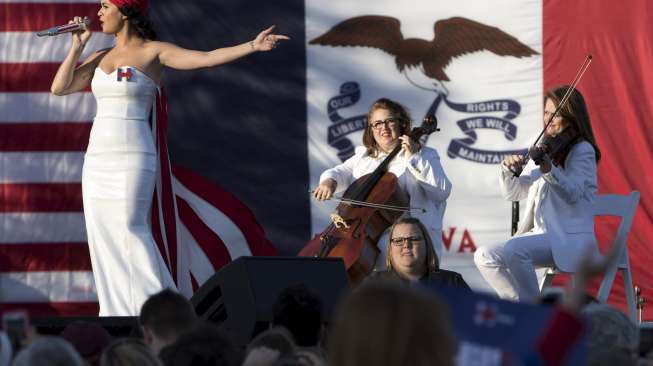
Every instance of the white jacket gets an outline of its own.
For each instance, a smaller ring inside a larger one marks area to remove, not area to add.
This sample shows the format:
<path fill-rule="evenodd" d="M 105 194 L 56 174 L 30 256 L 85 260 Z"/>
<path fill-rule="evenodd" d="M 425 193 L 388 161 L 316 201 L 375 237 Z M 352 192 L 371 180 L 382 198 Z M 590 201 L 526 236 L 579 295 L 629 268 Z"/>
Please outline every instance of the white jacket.
<path fill-rule="evenodd" d="M 449 196 L 451 191 L 451 184 L 444 172 L 437 151 L 428 147 L 422 147 L 420 151 L 407 160 L 402 152 L 389 163 L 388 171 L 396 175 L 400 186 L 410 195 L 410 206 L 424 208 L 427 212 L 412 211 L 411 216 L 419 218 L 429 231 L 433 241 L 435 251 L 440 259 L 443 250 L 443 246 L 441 237 L 442 221 L 446 206 L 446 200 Z M 320 183 L 330 178 L 337 182 L 336 192 L 342 192 L 355 180 L 364 175 L 372 173 L 388 155 L 381 154 L 375 158 L 368 156 L 365 147 L 361 146 L 356 148 L 355 155 L 336 167 L 326 170 L 320 177 Z"/>
<path fill-rule="evenodd" d="M 594 233 L 593 204 L 597 189 L 597 168 L 594 149 L 590 143 L 583 141 L 573 146 L 566 159 L 564 169 L 553 166 L 549 173 L 543 174 L 532 161 L 528 163 L 520 177 L 516 177 L 502 165 L 500 185 L 504 198 L 511 201 L 517 201 L 527 198 L 525 216 L 516 234 L 517 236 L 533 230 L 535 213 L 533 208 L 538 201 L 544 224 L 544 231 L 550 235 L 553 257 L 558 269 L 573 273 L 583 255 L 599 255 Z"/>

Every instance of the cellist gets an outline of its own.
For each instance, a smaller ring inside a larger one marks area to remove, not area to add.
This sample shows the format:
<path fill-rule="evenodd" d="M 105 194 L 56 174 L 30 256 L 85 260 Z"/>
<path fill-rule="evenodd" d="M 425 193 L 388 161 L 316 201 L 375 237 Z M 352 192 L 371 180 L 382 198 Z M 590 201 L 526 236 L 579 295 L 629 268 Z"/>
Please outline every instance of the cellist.
<path fill-rule="evenodd" d="M 575 272 L 583 255 L 597 256 L 598 252 L 595 239 L 592 206 L 597 191 L 597 164 L 601 156 L 594 137 L 587 108 L 583 96 L 573 87 L 563 86 L 548 91 L 544 98 L 544 120 L 547 124 L 544 142 L 530 150 L 529 155 L 534 158 L 524 167 L 524 157 L 516 155 L 509 156 L 502 162 L 499 183 L 503 197 L 512 202 L 527 198 L 525 217 L 515 236 L 502 245 L 478 248 L 474 257 L 475 263 L 483 276 L 501 298 L 519 301 L 533 302 L 540 296 L 535 267 L 555 267 L 567 272 Z M 566 93 L 569 93 L 568 103 L 562 102 Z"/>
<path fill-rule="evenodd" d="M 391 161 L 387 170 L 396 175 L 400 186 L 410 196 L 410 206 L 424 208 L 424 211 L 414 212 L 412 215 L 420 219 L 426 226 L 433 240 L 433 245 L 439 259 L 442 255 L 443 247 L 441 236 L 442 221 L 446 206 L 446 201 L 451 191 L 451 184 L 442 167 L 437 151 L 409 138 L 408 133 L 411 127 L 411 118 L 407 109 L 402 105 L 385 97 L 373 103 L 368 112 L 368 124 L 363 135 L 363 146 L 357 148 L 354 155 L 343 163 L 323 172 L 320 177 L 320 183 L 313 193 L 315 199 L 321 201 L 329 199 L 337 192 L 342 192 L 355 180 L 374 171 L 391 151 L 400 143 L 403 151 Z M 377 245 L 380 252 L 375 265 L 375 270 L 385 270 L 386 245 Z M 387 243 L 387 232 L 380 238 L 379 243 Z"/>

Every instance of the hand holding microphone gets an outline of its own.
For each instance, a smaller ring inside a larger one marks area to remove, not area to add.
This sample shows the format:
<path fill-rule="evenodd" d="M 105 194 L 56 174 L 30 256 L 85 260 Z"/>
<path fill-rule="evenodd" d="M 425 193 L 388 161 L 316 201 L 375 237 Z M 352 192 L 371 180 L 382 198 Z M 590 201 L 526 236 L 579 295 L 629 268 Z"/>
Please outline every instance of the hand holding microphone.
<path fill-rule="evenodd" d="M 91 21 L 89 18 L 74 17 L 68 24 L 49 28 L 42 31 L 37 32 L 37 36 L 56 36 L 60 34 L 68 33 L 72 33 L 73 37 L 73 41 L 81 45 L 85 45 L 91 35 L 90 27 Z"/>

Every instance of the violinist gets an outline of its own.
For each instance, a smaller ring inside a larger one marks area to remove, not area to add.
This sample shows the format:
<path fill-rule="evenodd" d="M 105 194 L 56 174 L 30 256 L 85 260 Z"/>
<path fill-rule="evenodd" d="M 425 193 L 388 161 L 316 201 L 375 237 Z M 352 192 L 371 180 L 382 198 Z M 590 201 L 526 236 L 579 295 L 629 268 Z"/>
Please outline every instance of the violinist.
<path fill-rule="evenodd" d="M 343 191 L 355 180 L 374 171 L 395 147 L 401 144 L 402 152 L 389 163 L 388 171 L 397 176 L 400 187 L 409 195 L 410 206 L 425 209 L 412 214 L 425 224 L 433 241 L 433 247 L 440 259 L 442 254 L 441 227 L 447 199 L 451 191 L 451 184 L 442 168 L 437 151 L 410 139 L 408 133 L 411 127 L 411 117 L 406 108 L 397 102 L 384 98 L 373 103 L 368 112 L 368 125 L 363 135 L 363 146 L 357 148 L 354 155 L 343 163 L 322 173 L 319 186 L 314 190 L 314 198 L 320 201 L 330 199 L 334 193 Z M 376 245 L 381 252 L 376 261 L 375 269 L 384 270 L 387 249 L 385 245 Z M 379 239 L 379 243 L 387 243 L 387 232 Z"/>
<path fill-rule="evenodd" d="M 486 281 L 491 285 L 501 298 L 519 301 L 533 302 L 540 296 L 535 267 L 555 267 L 566 272 L 575 272 L 582 256 L 599 256 L 594 231 L 592 207 L 597 188 L 597 165 L 601 155 L 593 134 L 588 111 L 583 97 L 579 91 L 569 86 L 562 86 L 547 92 L 544 98 L 544 119 L 548 124 L 542 142 L 529 150 L 530 161 L 526 162 L 523 156 L 514 155 L 505 158 L 501 165 L 500 187 L 503 197 L 511 201 L 527 199 L 525 217 L 515 235 L 503 245 L 481 247 L 475 252 L 474 261 Z M 563 103 L 557 114 L 551 119 L 564 96 L 569 91 L 568 103 Z M 522 171 L 520 176 L 514 173 Z"/>

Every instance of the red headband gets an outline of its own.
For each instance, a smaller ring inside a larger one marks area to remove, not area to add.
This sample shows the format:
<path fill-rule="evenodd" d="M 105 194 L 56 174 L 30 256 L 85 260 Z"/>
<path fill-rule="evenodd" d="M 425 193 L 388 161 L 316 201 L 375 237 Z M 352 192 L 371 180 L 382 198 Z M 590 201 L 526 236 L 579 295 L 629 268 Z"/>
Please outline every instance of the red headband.
<path fill-rule="evenodd" d="M 149 0 L 108 0 L 115 5 L 120 8 L 126 6 L 132 7 L 137 9 L 144 15 L 146 14 L 149 4 Z"/>

